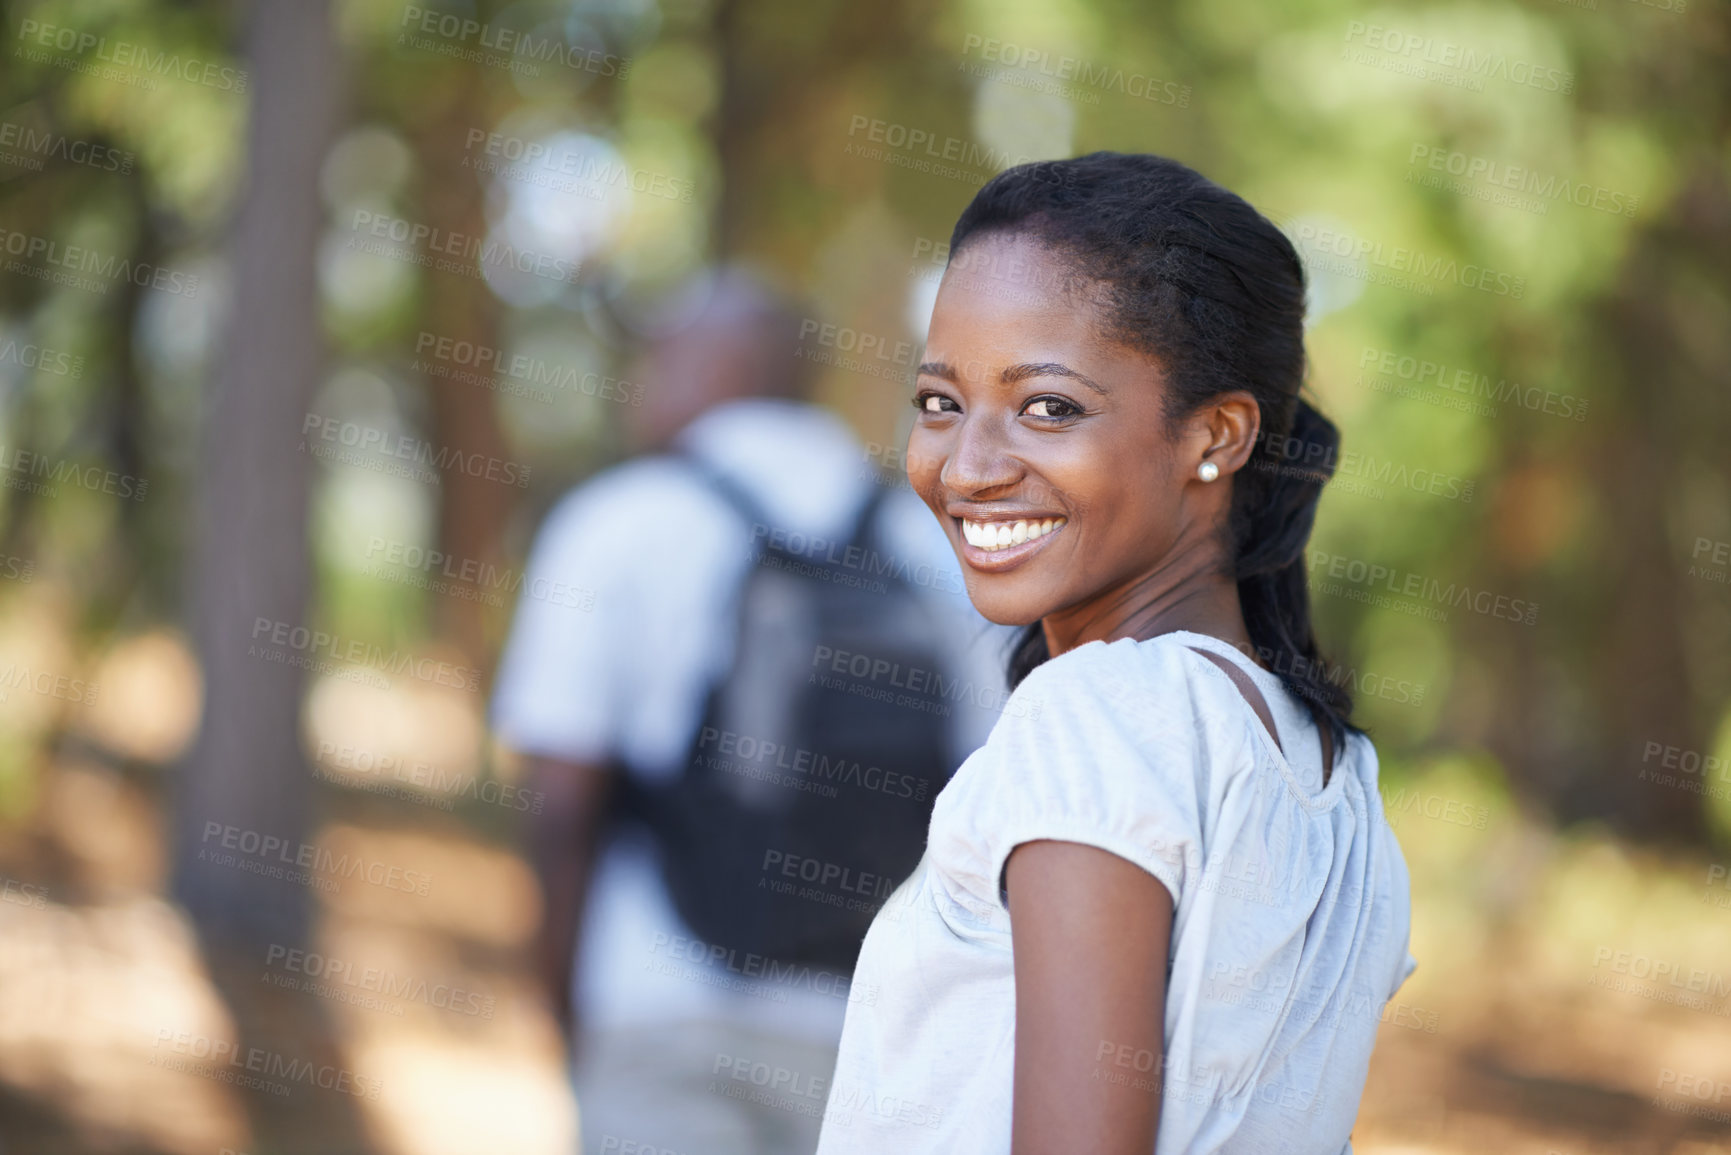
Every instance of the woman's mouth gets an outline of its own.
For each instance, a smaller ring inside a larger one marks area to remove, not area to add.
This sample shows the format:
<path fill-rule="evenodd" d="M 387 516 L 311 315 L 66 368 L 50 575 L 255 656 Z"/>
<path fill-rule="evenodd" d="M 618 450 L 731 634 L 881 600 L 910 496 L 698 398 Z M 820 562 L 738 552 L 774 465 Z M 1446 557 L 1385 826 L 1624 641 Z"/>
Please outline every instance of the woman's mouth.
<path fill-rule="evenodd" d="M 1067 524 L 1067 518 L 1060 517 L 1003 519 L 987 521 L 956 518 L 964 543 L 962 551 L 963 560 L 976 569 L 998 571 L 1013 567 L 1040 550 Z"/>

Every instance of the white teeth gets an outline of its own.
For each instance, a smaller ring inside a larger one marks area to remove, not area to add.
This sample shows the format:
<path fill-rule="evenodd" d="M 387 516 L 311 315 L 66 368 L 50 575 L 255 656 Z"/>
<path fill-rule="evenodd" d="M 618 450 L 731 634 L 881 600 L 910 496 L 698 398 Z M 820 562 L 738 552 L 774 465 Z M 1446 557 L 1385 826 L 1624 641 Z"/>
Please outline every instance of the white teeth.
<path fill-rule="evenodd" d="M 987 551 L 996 551 L 1015 545 L 1020 545 L 1048 534 L 1067 523 L 1065 518 L 1049 518 L 1038 521 L 1021 520 L 1014 522 L 982 522 L 962 521 L 963 535 L 968 544 Z"/>

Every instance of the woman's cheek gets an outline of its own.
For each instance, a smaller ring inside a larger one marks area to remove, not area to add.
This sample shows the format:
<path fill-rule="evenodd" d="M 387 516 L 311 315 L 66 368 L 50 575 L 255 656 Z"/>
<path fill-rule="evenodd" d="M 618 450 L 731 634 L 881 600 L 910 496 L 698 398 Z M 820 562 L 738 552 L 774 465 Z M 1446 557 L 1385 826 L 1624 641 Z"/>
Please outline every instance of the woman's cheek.
<path fill-rule="evenodd" d="M 935 443 L 935 439 L 916 427 L 910 437 L 903 465 L 903 471 L 913 491 L 938 513 L 933 503 L 944 461 L 941 452 L 941 444 Z"/>

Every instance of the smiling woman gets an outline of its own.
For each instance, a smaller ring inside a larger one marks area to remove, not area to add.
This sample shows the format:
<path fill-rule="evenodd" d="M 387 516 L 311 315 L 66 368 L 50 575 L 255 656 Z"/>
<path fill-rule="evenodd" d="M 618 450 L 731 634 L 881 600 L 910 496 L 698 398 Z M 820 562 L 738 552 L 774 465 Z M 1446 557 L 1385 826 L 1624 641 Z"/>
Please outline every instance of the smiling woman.
<path fill-rule="evenodd" d="M 1163 157 L 1099 154 L 1008 169 L 984 187 L 956 224 L 919 374 L 908 456 L 910 481 L 951 537 L 974 605 L 992 622 L 1026 627 L 1010 665 L 1014 693 L 993 733 L 938 796 L 925 857 L 867 934 L 854 978 L 880 995 L 849 1009 L 818 1155 L 876 1152 L 1013 1153 L 1346 1152 L 1381 1010 L 1411 972 L 1407 867 L 1381 812 L 1375 747 L 1351 721 L 1350 695 L 1326 678 L 1309 620 L 1302 554 L 1337 443 L 1334 427 L 1298 396 L 1304 370 L 1302 266 L 1287 239 L 1243 200 Z"/>

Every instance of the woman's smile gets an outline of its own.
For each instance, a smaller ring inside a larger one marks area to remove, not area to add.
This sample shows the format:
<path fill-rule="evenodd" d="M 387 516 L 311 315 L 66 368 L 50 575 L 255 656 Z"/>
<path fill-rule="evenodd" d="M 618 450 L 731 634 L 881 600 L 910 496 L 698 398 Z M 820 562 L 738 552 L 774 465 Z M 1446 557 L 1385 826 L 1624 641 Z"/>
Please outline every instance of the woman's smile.
<path fill-rule="evenodd" d="M 1046 547 L 1069 520 L 1061 515 L 1004 513 L 993 516 L 953 515 L 951 519 L 963 541 L 958 553 L 966 564 L 983 571 L 1000 572 L 1018 566 Z"/>

